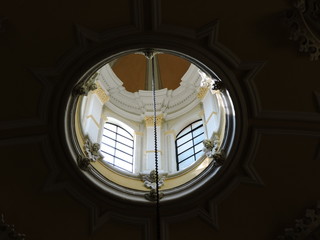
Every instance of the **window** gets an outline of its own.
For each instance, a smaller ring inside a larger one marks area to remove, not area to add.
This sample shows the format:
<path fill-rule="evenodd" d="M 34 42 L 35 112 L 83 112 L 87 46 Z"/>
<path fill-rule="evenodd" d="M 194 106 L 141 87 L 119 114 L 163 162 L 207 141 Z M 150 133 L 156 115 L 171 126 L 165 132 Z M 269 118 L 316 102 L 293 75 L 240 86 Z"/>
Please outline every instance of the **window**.
<path fill-rule="evenodd" d="M 192 123 L 186 127 L 177 135 L 176 142 L 176 153 L 177 169 L 178 171 L 186 168 L 194 163 L 198 159 L 202 156 L 202 142 L 204 139 L 204 133 L 202 120 L 199 120 Z"/>
<path fill-rule="evenodd" d="M 134 144 L 133 135 L 129 133 L 130 132 L 123 128 L 118 125 L 111 123 L 105 123 L 103 131 L 102 139 L 101 144 L 101 151 L 104 157 L 104 161 L 122 170 L 132 173 L 133 171 L 133 158 Z"/>

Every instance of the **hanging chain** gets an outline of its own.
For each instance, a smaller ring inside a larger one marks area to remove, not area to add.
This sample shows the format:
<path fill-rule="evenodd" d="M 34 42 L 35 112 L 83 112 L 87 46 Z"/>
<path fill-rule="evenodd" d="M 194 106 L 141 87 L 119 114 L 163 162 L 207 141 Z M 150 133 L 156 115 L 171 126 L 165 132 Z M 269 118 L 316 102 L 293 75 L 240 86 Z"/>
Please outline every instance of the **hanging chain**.
<path fill-rule="evenodd" d="M 157 139 L 157 118 L 156 103 L 155 84 L 155 73 L 154 68 L 155 70 L 154 61 L 155 63 L 154 58 L 155 53 L 153 53 L 151 58 L 152 78 L 152 85 L 153 103 L 154 123 L 154 146 L 155 156 L 155 160 L 156 186 L 156 208 L 157 228 L 157 238 L 160 240 L 160 204 L 159 199 L 160 201 L 159 192 L 159 183 L 158 158 Z"/>

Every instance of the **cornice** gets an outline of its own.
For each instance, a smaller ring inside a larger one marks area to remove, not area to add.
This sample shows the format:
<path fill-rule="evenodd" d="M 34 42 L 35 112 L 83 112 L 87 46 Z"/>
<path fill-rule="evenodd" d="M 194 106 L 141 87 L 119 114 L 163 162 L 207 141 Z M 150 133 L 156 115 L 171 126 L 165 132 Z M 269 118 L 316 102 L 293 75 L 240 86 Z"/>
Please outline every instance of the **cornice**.
<path fill-rule="evenodd" d="M 116 112 L 126 119 L 138 119 L 142 120 L 141 116 L 149 115 L 153 112 L 152 92 L 143 90 L 133 93 L 126 91 L 121 80 L 115 75 L 110 66 L 106 65 L 99 70 L 99 75 L 98 80 L 105 89 L 105 93 L 109 98 L 109 102 L 105 105 L 115 112 Z M 169 120 L 180 116 L 186 113 L 200 103 L 199 96 L 201 93 L 201 88 L 198 90 L 200 79 L 198 72 L 198 68 L 192 64 L 191 65 L 185 74 L 182 78 L 180 86 L 174 90 L 162 89 L 156 91 L 156 110 L 164 115 L 164 118 Z M 93 93 L 99 90 L 99 86 L 98 89 L 93 91 Z M 198 95 L 196 91 L 200 91 Z"/>

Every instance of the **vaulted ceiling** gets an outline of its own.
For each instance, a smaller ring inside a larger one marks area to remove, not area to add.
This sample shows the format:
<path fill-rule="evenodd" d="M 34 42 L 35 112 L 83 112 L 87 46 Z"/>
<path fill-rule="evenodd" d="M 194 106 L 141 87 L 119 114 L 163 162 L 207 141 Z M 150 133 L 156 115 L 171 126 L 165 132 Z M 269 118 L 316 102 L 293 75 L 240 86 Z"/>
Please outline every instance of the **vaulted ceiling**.
<path fill-rule="evenodd" d="M 182 50 L 188 46 L 193 50 L 189 52 L 206 63 L 216 62 L 218 72 L 230 76 L 239 93 L 233 91 L 241 108 L 241 134 L 240 141 L 234 153 L 235 162 L 227 166 L 220 180 L 193 194 L 188 201 L 163 206 L 162 231 L 164 239 L 229 239 L 262 240 L 273 239 L 284 234 L 284 229 L 295 225 L 295 220 L 303 217 L 307 208 L 314 208 L 320 197 L 320 102 L 319 61 L 309 61 L 309 54 L 299 52 L 299 42 L 289 40 L 290 30 L 285 24 L 285 11 L 295 8 L 293 2 L 285 0 L 269 1 L 216 1 L 206 0 L 196 1 L 168 0 L 156 1 L 134 0 L 100 1 L 15 0 L 3 3 L 0 9 L 1 108 L 0 121 L 0 150 L 1 156 L 0 179 L 0 210 L 8 224 L 14 224 L 16 231 L 26 234 L 28 239 L 65 239 L 92 240 L 109 239 L 153 239 L 155 228 L 152 207 L 131 205 L 123 200 L 115 199 L 86 183 L 80 171 L 71 171 L 75 168 L 69 160 L 61 128 L 63 112 L 63 100 L 72 86 L 71 79 L 78 77 L 74 69 L 84 70 L 96 61 L 88 49 L 101 58 L 104 52 L 117 52 L 117 42 L 129 45 L 151 47 L 158 44 L 165 46 L 170 39 L 172 47 Z M 142 55 L 122 57 L 113 66 L 115 72 L 131 92 L 143 87 L 140 79 L 144 79 L 145 66 L 140 63 L 137 74 L 131 66 L 145 60 Z M 171 56 L 159 55 L 160 63 L 171 71 L 160 73 L 168 89 L 176 88 L 178 80 L 188 67 L 188 63 Z M 126 215 L 132 208 L 136 208 L 136 216 Z M 111 44 L 110 50 L 104 42 Z M 182 213 L 179 208 L 188 209 Z"/>

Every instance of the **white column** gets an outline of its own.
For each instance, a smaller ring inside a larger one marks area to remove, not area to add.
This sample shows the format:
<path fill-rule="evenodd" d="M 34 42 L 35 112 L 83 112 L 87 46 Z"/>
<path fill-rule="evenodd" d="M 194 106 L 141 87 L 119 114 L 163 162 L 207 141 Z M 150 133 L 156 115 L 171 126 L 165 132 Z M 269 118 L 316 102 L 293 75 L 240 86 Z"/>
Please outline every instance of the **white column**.
<path fill-rule="evenodd" d="M 145 162 L 144 167 L 145 171 L 149 173 L 150 171 L 155 169 L 155 150 L 154 129 L 154 120 L 153 116 L 147 116 L 149 117 L 145 117 L 146 129 L 146 141 L 145 158 Z M 158 167 L 159 171 L 162 170 L 162 156 L 161 135 L 161 130 L 162 116 L 157 116 L 157 124 L 156 128 L 157 134 L 157 139 Z"/>
<path fill-rule="evenodd" d="M 207 133 L 207 137 L 210 139 L 212 136 L 218 132 L 220 125 L 220 114 L 218 101 L 216 95 L 217 94 L 212 94 L 211 91 L 206 91 L 204 95 L 203 93 L 202 99 L 204 115 L 204 123 L 206 126 Z"/>
<path fill-rule="evenodd" d="M 101 124 L 102 115 L 102 111 L 104 103 L 108 100 L 108 97 L 102 88 L 98 85 L 97 89 L 89 93 L 87 98 L 86 105 L 84 110 L 84 114 L 82 122 L 83 129 L 83 133 L 84 135 L 89 137 L 90 141 L 93 143 L 99 142 L 99 136 Z"/>
<path fill-rule="evenodd" d="M 142 172 L 143 167 L 144 167 L 142 163 L 143 152 L 142 151 L 142 147 L 139 146 L 143 146 L 142 142 L 143 138 L 143 134 L 142 132 L 138 132 L 136 131 L 134 135 L 135 135 L 135 140 L 134 157 L 134 173 L 137 173 Z"/>
<path fill-rule="evenodd" d="M 177 171 L 176 162 L 176 157 L 175 142 L 175 138 L 176 134 L 174 130 L 169 130 L 164 133 L 166 151 L 164 155 L 166 166 L 164 167 L 164 171 L 171 173 L 173 173 Z"/>

